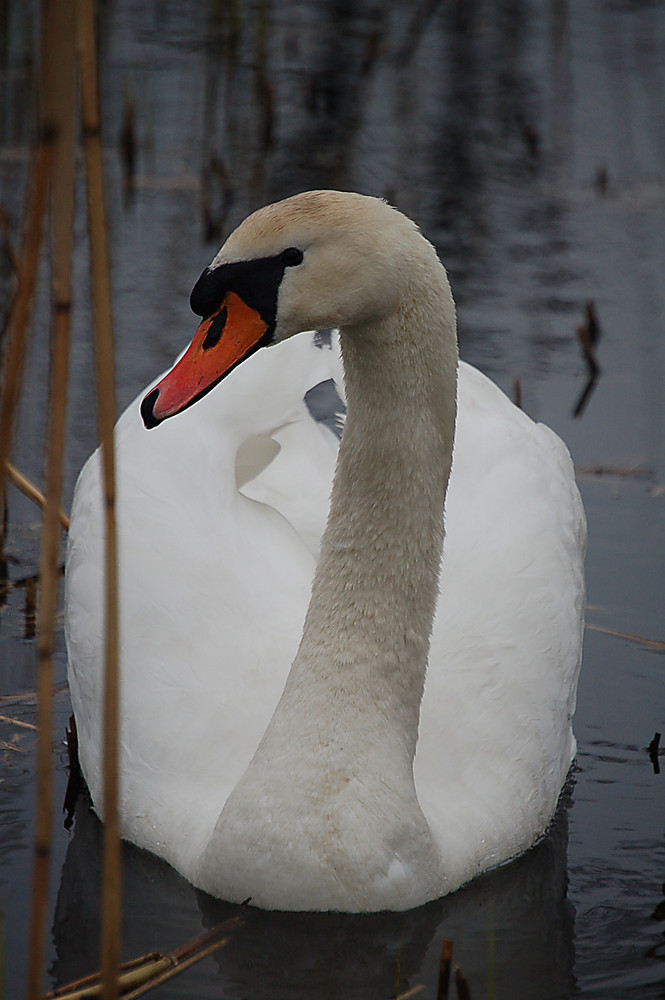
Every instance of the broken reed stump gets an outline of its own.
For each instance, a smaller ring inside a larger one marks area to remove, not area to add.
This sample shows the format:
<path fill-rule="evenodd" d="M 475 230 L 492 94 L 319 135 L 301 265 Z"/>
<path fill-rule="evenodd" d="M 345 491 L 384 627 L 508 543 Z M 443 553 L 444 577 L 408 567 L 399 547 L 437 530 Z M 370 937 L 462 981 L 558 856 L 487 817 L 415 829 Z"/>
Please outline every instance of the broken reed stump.
<path fill-rule="evenodd" d="M 451 969 L 452 963 L 452 948 L 453 944 L 450 939 L 444 938 L 442 944 L 439 966 L 439 973 L 437 995 L 437 1000 L 448 1000 Z"/>
<path fill-rule="evenodd" d="M 660 774 L 660 765 L 659 758 L 661 734 L 660 732 L 656 732 L 647 749 L 654 772 L 656 775 Z"/>
<path fill-rule="evenodd" d="M 455 966 L 455 981 L 458 1000 L 472 1000 L 471 996 L 470 987 L 459 966 Z"/>
<path fill-rule="evenodd" d="M 578 418 L 583 414 L 600 376 L 601 370 L 596 358 L 596 348 L 601 338 L 601 329 L 593 301 L 587 301 L 585 308 L 585 315 L 584 322 L 577 329 L 577 335 L 580 343 L 587 368 L 588 376 L 585 386 L 573 410 L 573 417 Z"/>

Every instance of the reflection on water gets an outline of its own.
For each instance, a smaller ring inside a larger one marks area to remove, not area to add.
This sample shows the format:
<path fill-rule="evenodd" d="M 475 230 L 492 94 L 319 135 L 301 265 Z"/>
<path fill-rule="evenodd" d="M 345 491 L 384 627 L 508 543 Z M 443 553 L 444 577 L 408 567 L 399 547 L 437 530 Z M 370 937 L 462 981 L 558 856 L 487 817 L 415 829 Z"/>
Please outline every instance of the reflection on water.
<path fill-rule="evenodd" d="M 276 998 L 387 997 L 424 982 L 431 997 L 436 987 L 441 940 L 444 936 L 454 940 L 454 962 L 460 964 L 476 997 L 484 994 L 488 982 L 493 982 L 496 996 L 518 996 L 522 1000 L 567 996 L 572 988 L 573 910 L 566 898 L 567 797 L 546 840 L 517 862 L 481 878 L 453 896 L 406 913 L 365 915 L 268 913 L 250 908 L 229 946 L 164 989 L 163 996 L 270 996 Z M 238 909 L 196 891 L 162 861 L 126 845 L 123 856 L 125 877 L 124 935 L 134 957 L 158 947 L 165 951 L 229 917 Z M 86 802 L 81 802 L 62 874 L 53 929 L 56 957 L 50 971 L 57 986 L 98 968 L 101 828 Z"/>
<path fill-rule="evenodd" d="M 462 354 L 511 391 L 517 379 L 524 409 L 561 432 L 580 468 L 650 469 L 646 478 L 586 475 L 581 483 L 590 523 L 588 574 L 589 620 L 611 630 L 663 639 L 662 554 L 665 544 L 665 287 L 664 9 L 660 2 L 537 0 L 401 0 L 393 4 L 342 0 L 202 5 L 192 0 L 107 0 L 99 5 L 105 145 L 114 292 L 118 400 L 123 406 L 182 349 L 192 330 L 188 291 L 230 228 L 258 205 L 303 188 L 332 186 L 385 196 L 416 219 L 447 263 L 458 304 Z M 355 918 L 251 913 L 233 945 L 161 990 L 161 996 L 262 995 L 389 996 L 396 986 L 425 982 L 434 995 L 441 936 L 451 937 L 474 996 L 662 998 L 664 948 L 662 782 L 645 751 L 655 731 L 663 731 L 662 653 L 600 631 L 588 633 L 576 723 L 580 751 L 571 810 L 561 809 L 550 837 L 519 862 L 485 877 L 452 897 L 410 914 Z M 16 247 L 33 118 L 38 2 L 0 5 L 0 205 L 8 220 L 0 226 L 0 304 L 16 280 L 10 250 Z M 20 995 L 25 972 L 35 743 L 30 731 L 0 721 L 0 907 L 6 922 L 5 984 L 9 995 Z M 53 844 L 51 978 L 60 983 L 97 967 L 99 828 L 84 808 L 71 838 L 59 826 Z M 10 583 L 0 600 L 0 682 L 0 713 L 34 722 L 33 591 L 37 562 L 37 514 L 12 490 L 6 572 Z M 125 957 L 178 945 L 229 912 L 197 894 L 162 862 L 125 848 Z M 65 507 L 78 470 L 95 442 L 85 222 L 79 196 L 74 267 L 75 304 Z M 41 481 L 49 313 L 41 291 L 14 459 L 22 472 Z M 604 372 L 574 419 L 589 374 L 576 332 L 591 301 L 604 328 L 597 360 Z M 56 700 L 56 798 L 64 796 L 63 734 L 70 708 L 62 691 Z M 60 635 L 55 679 L 65 678 Z"/>

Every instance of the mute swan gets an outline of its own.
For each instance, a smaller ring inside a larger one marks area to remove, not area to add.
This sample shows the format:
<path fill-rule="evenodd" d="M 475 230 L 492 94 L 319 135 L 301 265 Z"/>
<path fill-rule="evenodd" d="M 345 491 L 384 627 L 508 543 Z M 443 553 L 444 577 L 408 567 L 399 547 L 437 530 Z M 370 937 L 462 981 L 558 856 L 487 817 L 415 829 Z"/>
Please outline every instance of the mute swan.
<path fill-rule="evenodd" d="M 568 453 L 556 435 L 515 408 L 491 382 L 466 364 L 458 365 L 454 306 L 446 274 L 434 250 L 410 220 L 378 199 L 340 192 L 308 192 L 255 212 L 231 235 L 193 290 L 192 307 L 203 319 L 192 344 L 171 371 L 123 414 L 116 428 L 121 598 L 121 824 L 124 837 L 166 859 L 195 885 L 230 902 L 247 898 L 263 908 L 362 911 L 411 908 L 456 889 L 479 873 L 528 849 L 548 827 L 576 748 L 571 726 L 581 654 L 585 521 Z M 74 498 L 68 555 L 66 634 L 82 767 L 98 812 L 101 804 L 102 532 L 98 457 L 93 455 L 82 471 Z M 323 343 L 303 330 L 339 327 L 348 407 L 320 558 L 315 562 L 337 447 L 336 435 L 310 416 L 305 393 L 331 379 L 343 393 L 335 339 Z M 440 572 L 446 495 L 445 554 Z"/>

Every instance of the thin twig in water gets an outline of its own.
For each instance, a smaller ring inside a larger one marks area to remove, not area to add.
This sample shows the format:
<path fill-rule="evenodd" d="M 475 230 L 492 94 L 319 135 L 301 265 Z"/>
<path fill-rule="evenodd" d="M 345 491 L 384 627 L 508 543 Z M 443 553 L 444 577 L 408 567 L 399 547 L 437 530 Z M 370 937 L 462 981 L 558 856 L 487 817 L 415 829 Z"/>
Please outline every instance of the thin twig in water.
<path fill-rule="evenodd" d="M 155 951 L 124 964 L 120 968 L 116 983 L 118 996 L 125 1000 L 133 1000 L 167 981 L 227 944 L 243 921 L 243 914 L 249 901 L 245 901 L 234 916 L 166 955 Z M 41 1000 L 88 1000 L 101 996 L 102 984 L 101 973 L 94 973 L 45 995 Z"/>
<path fill-rule="evenodd" d="M 17 488 L 44 511 L 46 507 L 46 499 L 43 493 L 9 461 L 6 461 L 5 466 L 7 477 L 13 484 Z M 60 509 L 58 509 L 58 518 L 62 527 L 67 531 L 69 527 L 69 517 Z"/>
<path fill-rule="evenodd" d="M 37 692 L 29 691 L 30 692 L 13 693 L 5 695 L 0 695 L 0 704 L 32 704 L 36 702 L 38 697 Z M 68 685 L 65 680 L 54 685 L 52 689 L 52 696 L 55 697 L 68 694 Z"/>
<path fill-rule="evenodd" d="M 665 641 L 652 639 L 634 634 L 624 632 L 587 622 L 585 627 L 591 630 L 605 634 L 628 641 L 638 643 L 658 652 L 665 652 Z"/>
<path fill-rule="evenodd" d="M 421 993 L 424 989 L 424 985 L 420 984 L 412 987 L 403 993 L 399 994 L 394 1000 L 406 1000 L 411 997 L 415 996 Z"/>
<path fill-rule="evenodd" d="M 639 478 L 651 478 L 655 476 L 654 470 L 649 467 L 640 466 L 630 467 L 604 466 L 599 465 L 590 465 L 586 466 L 576 466 L 576 476 L 587 476 L 602 477 L 607 476 Z"/>
<path fill-rule="evenodd" d="M 38 727 L 32 723 L 28 723 L 18 719 L 0 714 L 0 722 L 2 722 L 22 728 L 25 728 L 33 731 L 37 731 Z"/>

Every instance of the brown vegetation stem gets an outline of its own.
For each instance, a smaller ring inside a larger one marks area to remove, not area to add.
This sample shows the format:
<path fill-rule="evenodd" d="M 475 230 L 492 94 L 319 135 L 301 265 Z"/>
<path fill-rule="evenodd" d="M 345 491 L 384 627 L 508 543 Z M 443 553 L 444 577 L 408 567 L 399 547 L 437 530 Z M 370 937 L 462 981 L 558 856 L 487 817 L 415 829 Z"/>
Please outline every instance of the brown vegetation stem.
<path fill-rule="evenodd" d="M 29 479 L 22 474 L 11 462 L 6 461 L 5 466 L 5 472 L 7 477 L 13 485 L 43 510 L 46 510 L 46 498 Z M 69 518 L 60 507 L 58 510 L 58 519 L 62 527 L 67 531 L 69 527 Z"/>
<path fill-rule="evenodd" d="M 469 985 L 459 966 L 455 966 L 455 981 L 458 1000 L 471 1000 L 471 994 Z"/>
<path fill-rule="evenodd" d="M 0 534 L 4 523 L 4 472 L 5 464 L 10 454 L 16 410 L 20 394 L 24 366 L 26 333 L 30 315 L 36 279 L 42 235 L 42 226 L 47 204 L 48 183 L 52 167 L 54 139 L 52 134 L 42 125 L 39 141 L 32 158 L 28 183 L 28 198 L 25 216 L 25 225 L 17 277 L 17 283 L 10 310 L 7 326 L 7 342 L 3 368 L 2 397 L 0 403 L 0 477 L 3 483 L 2 498 L 3 516 L 0 516 Z"/>
<path fill-rule="evenodd" d="M 54 236 L 53 277 L 55 312 L 52 332 L 51 379 L 46 470 L 46 501 L 40 553 L 40 576 L 41 590 L 37 616 L 37 682 L 38 696 L 37 787 L 35 853 L 32 890 L 30 942 L 27 997 L 37 999 L 42 988 L 53 805 L 52 777 L 52 710 L 53 660 L 59 570 L 58 565 L 60 532 L 59 511 L 62 489 L 62 474 L 69 340 L 69 314 L 73 205 L 73 107 L 74 85 L 73 16 L 72 0 L 49 1 L 43 7 L 43 53 L 41 84 L 42 135 L 52 151 L 51 205 Z"/>
<path fill-rule="evenodd" d="M 15 251 L 13 243 L 10 222 L 6 211 L 4 205 L 0 205 L 0 230 L 4 236 L 5 246 L 5 251 L 15 275 L 18 271 L 20 266 L 18 257 Z M 4 334 L 4 326 L 1 332 Z"/>
<path fill-rule="evenodd" d="M 119 990 L 124 1000 L 132 1000 L 155 988 L 228 943 L 243 921 L 243 913 L 249 901 L 241 903 L 236 914 L 206 932 L 178 947 L 165 956 L 156 951 L 122 964 L 119 977 Z M 44 1000 L 86 1000 L 100 995 L 100 975 L 93 973 L 45 995 Z"/>
<path fill-rule="evenodd" d="M 6 715 L 0 714 L 0 722 L 15 726 L 19 728 L 24 728 L 33 731 L 37 731 L 38 727 L 32 724 Z"/>
<path fill-rule="evenodd" d="M 650 638 L 617 630 L 588 622 L 586 622 L 586 628 L 590 630 L 594 631 L 627 641 L 642 644 L 655 651 L 660 652 L 665 652 L 665 641 Z"/>
<path fill-rule="evenodd" d="M 102 884 L 102 978 L 103 996 L 109 1000 L 117 998 L 117 975 L 120 962 L 120 931 L 121 897 L 119 820 L 118 815 L 118 716 L 117 556 L 115 510 L 115 469 L 113 439 L 115 406 L 111 304 L 110 266 L 104 196 L 95 21 L 94 0 L 77 0 L 77 36 L 79 56 L 82 117 L 91 264 L 91 274 L 97 386 L 98 426 L 101 448 L 104 491 L 106 588 L 105 597 L 105 649 L 103 789 L 104 853 Z"/>
<path fill-rule="evenodd" d="M 451 972 L 453 943 L 450 939 L 444 938 L 442 942 L 442 946 L 440 955 L 438 984 L 437 993 L 437 1000 L 447 1000 L 449 993 L 450 976 Z"/>

